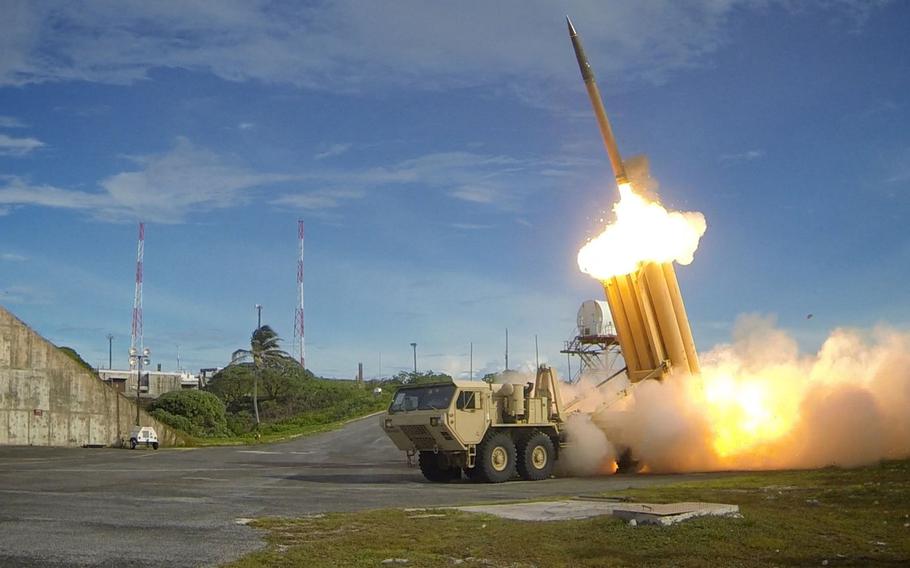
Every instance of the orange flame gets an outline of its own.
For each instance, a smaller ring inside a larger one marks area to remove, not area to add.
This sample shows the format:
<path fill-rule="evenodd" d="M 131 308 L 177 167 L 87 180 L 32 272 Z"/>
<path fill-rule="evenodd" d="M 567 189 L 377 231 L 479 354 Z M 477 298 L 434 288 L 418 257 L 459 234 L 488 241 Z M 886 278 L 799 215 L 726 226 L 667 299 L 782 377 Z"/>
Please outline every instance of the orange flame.
<path fill-rule="evenodd" d="M 705 233 L 707 226 L 704 216 L 698 212 L 667 211 L 659 202 L 650 201 L 633 191 L 631 184 L 624 183 L 619 186 L 620 200 L 613 208 L 616 218 L 602 233 L 585 244 L 578 253 L 578 265 L 582 271 L 600 280 L 634 272 L 642 262 L 653 261 L 662 263 L 673 261 L 686 265 L 691 263 L 701 237 Z"/>
<path fill-rule="evenodd" d="M 803 390 L 794 386 L 800 382 L 793 369 L 766 369 L 759 377 L 740 370 L 709 367 L 703 370 L 702 376 L 691 383 L 699 392 L 689 392 L 696 403 L 701 403 L 713 436 L 712 445 L 718 457 L 722 460 L 728 459 L 734 461 L 743 454 L 753 454 L 761 451 L 764 446 L 777 441 L 791 432 L 799 419 L 799 406 Z"/>

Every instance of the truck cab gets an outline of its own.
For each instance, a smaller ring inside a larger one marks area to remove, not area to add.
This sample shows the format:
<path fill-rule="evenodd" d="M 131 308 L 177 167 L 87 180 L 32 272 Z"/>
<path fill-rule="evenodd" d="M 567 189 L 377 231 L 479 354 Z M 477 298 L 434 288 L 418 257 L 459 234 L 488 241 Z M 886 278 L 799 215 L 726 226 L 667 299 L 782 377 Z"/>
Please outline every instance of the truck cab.
<path fill-rule="evenodd" d="M 382 420 L 382 428 L 396 446 L 410 457 L 417 455 L 421 471 L 429 481 L 451 481 L 460 479 L 463 472 L 469 479 L 491 482 L 505 481 L 517 475 L 527 479 L 544 479 L 551 474 L 560 443 L 561 404 L 552 371 L 542 366 L 535 381 L 524 383 L 489 383 L 473 381 L 453 381 L 400 387 Z"/>

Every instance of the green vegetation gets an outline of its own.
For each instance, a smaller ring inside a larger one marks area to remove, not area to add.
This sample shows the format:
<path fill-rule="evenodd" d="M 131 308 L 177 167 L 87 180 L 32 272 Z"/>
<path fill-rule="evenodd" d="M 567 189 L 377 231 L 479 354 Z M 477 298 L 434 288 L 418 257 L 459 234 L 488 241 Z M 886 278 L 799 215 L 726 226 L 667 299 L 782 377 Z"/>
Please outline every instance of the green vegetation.
<path fill-rule="evenodd" d="M 412 385 L 434 383 L 453 380 L 450 375 L 429 370 L 422 372 L 410 372 L 402 371 L 391 378 L 382 381 L 379 385 L 384 389 L 396 390 L 398 386 L 405 385 Z"/>
<path fill-rule="evenodd" d="M 447 375 L 430 372 L 415 373 L 402 372 L 391 379 L 360 384 L 353 381 L 318 378 L 279 348 L 280 339 L 270 327 L 263 326 L 252 334 L 250 350 L 236 350 L 230 364 L 213 377 L 204 391 L 179 391 L 163 395 L 149 409 L 157 419 L 194 436 L 196 445 L 216 445 L 274 441 L 335 428 L 349 420 L 383 410 L 388 406 L 395 391 L 402 384 L 419 384 L 452 379 Z M 373 393 L 374 387 L 382 387 L 379 395 Z"/>
<path fill-rule="evenodd" d="M 148 409 L 155 418 L 173 426 L 193 436 L 201 437 L 212 436 L 228 436 L 232 433 L 228 429 L 225 412 L 225 405 L 218 397 L 211 393 L 194 390 L 181 390 L 166 393 L 162 395 L 151 404 Z"/>
<path fill-rule="evenodd" d="M 85 369 L 91 372 L 97 376 L 94 368 L 81 357 L 75 350 L 67 346 L 58 347 L 59 350 L 78 364 Z"/>
<path fill-rule="evenodd" d="M 743 474 L 615 493 L 636 500 L 654 502 L 707 501 L 739 504 L 744 518 L 701 518 L 670 527 L 630 526 L 612 517 L 556 522 L 522 522 L 445 510 L 417 511 L 388 510 L 334 514 L 298 519 L 263 519 L 253 525 L 268 530 L 268 549 L 247 556 L 230 566 L 237 568 L 257 566 L 378 566 L 385 559 L 409 559 L 407 566 L 440 567 L 456 565 L 505 567 L 648 566 L 747 566 L 792 565 L 832 566 L 907 565 L 910 560 L 910 460 L 851 470 L 833 469 Z"/>
<path fill-rule="evenodd" d="M 245 362 L 253 363 L 253 382 L 252 395 L 255 424 L 260 425 L 260 415 L 258 401 L 258 386 L 264 369 L 273 367 L 291 359 L 290 355 L 280 348 L 280 337 L 269 325 L 257 327 L 251 335 L 250 350 L 238 349 L 233 353 L 231 365 L 241 364 Z"/>

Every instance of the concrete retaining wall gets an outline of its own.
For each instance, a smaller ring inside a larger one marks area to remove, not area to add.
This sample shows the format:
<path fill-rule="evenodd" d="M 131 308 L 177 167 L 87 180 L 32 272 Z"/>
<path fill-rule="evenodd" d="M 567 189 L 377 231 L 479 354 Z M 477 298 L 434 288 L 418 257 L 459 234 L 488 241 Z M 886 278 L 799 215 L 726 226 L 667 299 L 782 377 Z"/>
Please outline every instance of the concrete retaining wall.
<path fill-rule="evenodd" d="M 82 446 L 87 445 L 119 445 L 127 440 L 136 417 L 136 404 L 104 383 L 91 371 L 84 368 L 34 331 L 0 305 L 0 445 Z M 141 424 L 155 427 L 162 445 L 184 445 L 186 440 L 183 434 L 159 422 L 140 410 Z"/>

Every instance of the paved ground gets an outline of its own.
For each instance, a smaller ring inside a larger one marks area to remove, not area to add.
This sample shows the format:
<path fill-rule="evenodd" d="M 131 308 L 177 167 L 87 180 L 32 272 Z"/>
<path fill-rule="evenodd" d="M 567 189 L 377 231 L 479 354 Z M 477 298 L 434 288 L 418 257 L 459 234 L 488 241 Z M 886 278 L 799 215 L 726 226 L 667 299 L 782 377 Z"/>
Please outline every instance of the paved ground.
<path fill-rule="evenodd" d="M 376 417 L 352 423 L 337 431 L 278 444 L 248 447 L 142 450 L 0 447 L 0 566 L 209 566 L 225 562 L 263 545 L 257 531 L 238 523 L 238 519 L 266 516 L 299 516 L 318 512 L 437 505 L 459 505 L 503 500 L 578 495 L 680 480 L 694 476 L 617 476 L 583 479 L 559 479 L 491 485 L 467 483 L 427 484 L 416 468 L 407 467 L 403 455 L 385 438 Z"/>

